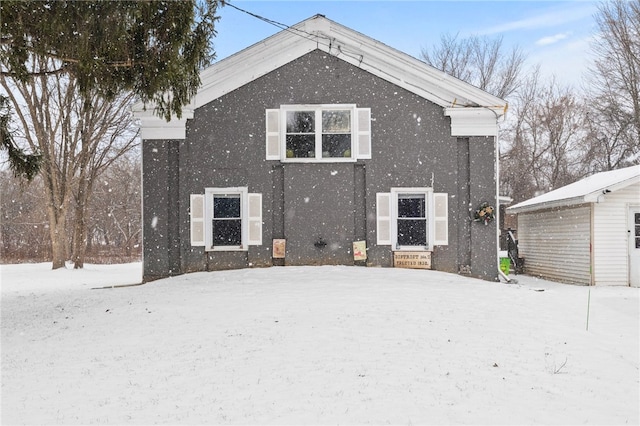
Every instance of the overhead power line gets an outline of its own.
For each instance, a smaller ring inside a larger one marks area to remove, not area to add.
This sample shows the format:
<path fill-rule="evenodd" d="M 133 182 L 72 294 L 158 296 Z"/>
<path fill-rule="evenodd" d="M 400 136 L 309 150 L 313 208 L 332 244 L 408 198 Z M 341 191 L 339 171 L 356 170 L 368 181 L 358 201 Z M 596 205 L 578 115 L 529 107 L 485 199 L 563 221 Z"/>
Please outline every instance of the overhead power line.
<path fill-rule="evenodd" d="M 286 31 L 308 40 L 312 40 L 316 42 L 319 47 L 321 45 L 328 48 L 328 54 L 337 57 L 341 55 L 348 57 L 357 62 L 357 66 L 362 67 L 363 64 L 370 68 L 383 72 L 377 66 L 372 64 L 365 60 L 364 56 L 361 52 L 349 51 L 334 38 L 317 34 L 310 33 L 302 29 L 290 26 L 274 20 L 267 18 L 234 5 L 226 0 L 225 5 L 276 27 L 281 30 Z M 447 100 L 433 93 L 431 94 L 447 102 Z"/>

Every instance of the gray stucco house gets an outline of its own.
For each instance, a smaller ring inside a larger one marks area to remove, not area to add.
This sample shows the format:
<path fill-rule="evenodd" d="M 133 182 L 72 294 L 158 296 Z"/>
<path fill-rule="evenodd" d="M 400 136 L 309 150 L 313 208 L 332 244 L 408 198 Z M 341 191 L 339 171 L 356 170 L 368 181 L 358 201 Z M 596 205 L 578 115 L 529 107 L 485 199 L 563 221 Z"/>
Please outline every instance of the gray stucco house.
<path fill-rule="evenodd" d="M 217 63 L 202 72 L 200 89 L 179 120 L 164 121 L 154 116 L 152 108 L 135 107 L 135 114 L 140 118 L 143 143 L 143 257 L 145 281 L 189 272 L 278 265 L 343 265 L 390 266 L 414 258 L 426 259 L 430 269 L 465 274 L 489 280 L 497 280 L 497 220 L 486 225 L 473 222 L 473 212 L 482 202 L 497 207 L 497 122 L 507 109 L 505 101 L 439 71 L 414 58 L 318 14 Z"/>

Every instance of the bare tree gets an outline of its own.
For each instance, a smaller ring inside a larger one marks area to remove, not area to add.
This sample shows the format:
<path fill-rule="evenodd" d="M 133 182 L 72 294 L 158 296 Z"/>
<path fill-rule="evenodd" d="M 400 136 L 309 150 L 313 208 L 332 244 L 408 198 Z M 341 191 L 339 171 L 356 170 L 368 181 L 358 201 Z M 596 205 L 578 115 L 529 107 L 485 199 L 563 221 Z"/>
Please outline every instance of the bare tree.
<path fill-rule="evenodd" d="M 87 227 L 86 261 L 94 263 L 115 262 L 129 262 L 139 259 L 141 251 L 141 166 L 139 150 L 134 149 L 116 160 L 95 180 L 85 215 Z M 45 261 L 51 259 L 51 245 L 47 212 L 42 203 L 46 198 L 42 176 L 37 176 L 31 181 L 13 178 L 11 170 L 1 170 L 0 175 L 0 262 L 33 261 Z M 67 223 L 74 223 L 75 208 L 71 207 L 68 212 Z M 71 248 L 73 244 L 73 235 L 69 234 L 66 244 Z"/>
<path fill-rule="evenodd" d="M 135 151 L 130 154 L 123 156 L 110 165 L 109 169 L 102 175 L 94 188 L 93 195 L 90 205 L 91 229 L 91 237 L 88 242 L 108 249 L 111 253 L 117 252 L 129 260 L 139 252 L 141 237 L 141 210 L 140 206 L 141 194 L 141 166 L 139 152 Z"/>
<path fill-rule="evenodd" d="M 608 170 L 640 162 L 640 0 L 614 0 L 600 3 L 598 14 L 595 17 L 599 32 L 592 45 L 592 49 L 595 59 L 589 70 L 586 88 L 589 100 L 588 117 L 589 140 L 594 154 L 592 167 L 596 170 Z"/>
<path fill-rule="evenodd" d="M 584 142 L 586 131 L 584 127 L 584 106 L 582 100 L 577 97 L 570 88 L 562 86 L 554 79 L 547 83 L 541 81 L 538 69 L 526 81 L 517 95 L 511 112 L 512 118 L 505 131 L 506 147 L 501 156 L 501 182 L 504 192 L 518 202 L 531 197 L 539 191 L 545 192 L 568 184 L 584 176 L 589 171 L 585 167 L 585 158 L 590 152 L 589 147 Z"/>
<path fill-rule="evenodd" d="M 19 139 L 28 146 L 31 151 L 39 153 L 42 157 L 41 173 L 45 187 L 46 201 L 42 203 L 47 208 L 52 252 L 53 269 L 63 267 L 69 256 L 68 238 L 70 234 L 67 219 L 73 201 L 75 201 L 75 219 L 77 223 L 73 248 L 76 267 L 82 267 L 84 256 L 84 233 L 85 223 L 84 214 L 93 183 L 98 175 L 115 159 L 133 147 L 136 142 L 133 120 L 129 111 L 132 95 L 120 96 L 109 102 L 93 92 L 89 97 L 79 95 L 77 82 L 73 76 L 40 72 L 51 68 L 50 58 L 34 56 L 29 63 L 32 76 L 24 81 L 0 73 L 0 85 L 11 102 L 23 133 Z"/>
<path fill-rule="evenodd" d="M 459 39 L 457 35 L 446 34 L 441 37 L 439 45 L 434 45 L 430 50 L 423 48 L 421 54 L 422 59 L 430 65 L 460 79 L 476 86 L 500 98 L 506 99 L 516 91 L 521 83 L 522 70 L 526 57 L 517 46 L 508 51 L 504 51 L 502 38 L 491 39 L 484 37 L 475 36 L 465 39 Z"/>
<path fill-rule="evenodd" d="M 126 153 L 136 145 L 137 130 L 134 125 L 133 118 L 130 111 L 133 99 L 132 94 L 124 95 L 110 103 L 94 93 L 92 103 L 79 102 L 74 105 L 81 129 L 78 173 L 74 193 L 75 207 L 72 254 L 74 268 L 82 268 L 84 264 L 87 236 L 87 223 L 86 216 L 95 181 L 112 163 Z"/>
<path fill-rule="evenodd" d="M 0 175 L 0 258 L 3 262 L 14 262 L 18 260 L 27 259 L 38 261 L 46 261 L 50 256 L 50 242 L 48 234 L 48 224 L 46 210 L 43 209 L 43 181 L 38 175 L 28 183 L 14 178 L 13 173 L 8 170 L 1 170 Z"/>

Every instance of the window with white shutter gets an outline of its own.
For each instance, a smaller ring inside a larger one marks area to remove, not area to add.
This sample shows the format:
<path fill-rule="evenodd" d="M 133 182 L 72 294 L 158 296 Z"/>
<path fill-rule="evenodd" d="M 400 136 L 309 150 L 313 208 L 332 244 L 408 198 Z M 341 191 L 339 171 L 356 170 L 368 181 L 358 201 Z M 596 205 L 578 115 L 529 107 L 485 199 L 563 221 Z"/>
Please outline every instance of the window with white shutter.
<path fill-rule="evenodd" d="M 262 195 L 258 193 L 248 193 L 247 187 L 231 187 L 229 188 L 205 188 L 205 195 L 191 194 L 191 242 L 193 246 L 205 246 L 206 251 L 246 251 L 249 245 L 262 245 Z"/>
<path fill-rule="evenodd" d="M 377 225 L 377 245 L 391 245 L 394 251 L 433 250 L 433 246 L 448 245 L 448 193 L 433 193 L 432 188 L 400 188 L 391 188 L 391 193 L 378 193 L 376 197 L 377 203 L 376 209 Z"/>
<path fill-rule="evenodd" d="M 353 104 L 324 104 L 320 105 L 284 105 L 279 109 L 266 109 L 266 160 L 279 160 L 283 162 L 353 162 L 359 159 L 371 159 L 371 114 L 369 108 L 358 108 Z"/>
<path fill-rule="evenodd" d="M 280 160 L 280 109 L 266 109 L 266 160 Z"/>
<path fill-rule="evenodd" d="M 192 246 L 205 246 L 205 237 L 204 214 L 204 194 L 190 194 L 190 238 Z"/>
<path fill-rule="evenodd" d="M 434 201 L 433 204 L 433 214 L 434 232 L 433 245 L 448 245 L 448 193 L 434 193 L 433 196 Z"/>
<path fill-rule="evenodd" d="M 377 245 L 392 245 L 391 236 L 391 209 L 390 207 L 391 193 L 376 193 L 376 207 L 377 229 Z"/>
<path fill-rule="evenodd" d="M 247 216 L 248 228 L 248 238 L 247 245 L 262 245 L 262 194 L 258 193 L 248 193 L 248 212 Z"/>
<path fill-rule="evenodd" d="M 357 108 L 357 152 L 357 159 L 371 159 L 371 112 L 370 108 Z"/>

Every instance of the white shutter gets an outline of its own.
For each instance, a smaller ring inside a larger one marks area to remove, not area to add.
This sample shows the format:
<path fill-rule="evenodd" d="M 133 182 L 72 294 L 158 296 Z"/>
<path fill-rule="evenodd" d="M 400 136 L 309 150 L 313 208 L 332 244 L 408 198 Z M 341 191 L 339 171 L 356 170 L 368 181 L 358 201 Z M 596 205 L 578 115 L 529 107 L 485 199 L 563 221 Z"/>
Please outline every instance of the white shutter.
<path fill-rule="evenodd" d="M 391 245 L 391 193 L 376 193 L 376 208 L 377 230 L 377 245 Z"/>
<path fill-rule="evenodd" d="M 357 116 L 357 133 L 356 150 L 358 159 L 371 159 L 371 112 L 370 108 L 356 108 Z"/>
<path fill-rule="evenodd" d="M 433 193 L 434 201 L 434 238 L 433 245 L 448 245 L 448 193 Z"/>
<path fill-rule="evenodd" d="M 280 149 L 280 109 L 266 109 L 266 160 L 278 160 L 281 158 Z"/>
<path fill-rule="evenodd" d="M 262 245 L 262 193 L 248 193 L 248 240 L 247 245 Z"/>
<path fill-rule="evenodd" d="M 190 194 L 190 238 L 192 246 L 205 246 L 205 241 L 204 202 L 205 196 L 202 194 Z"/>

